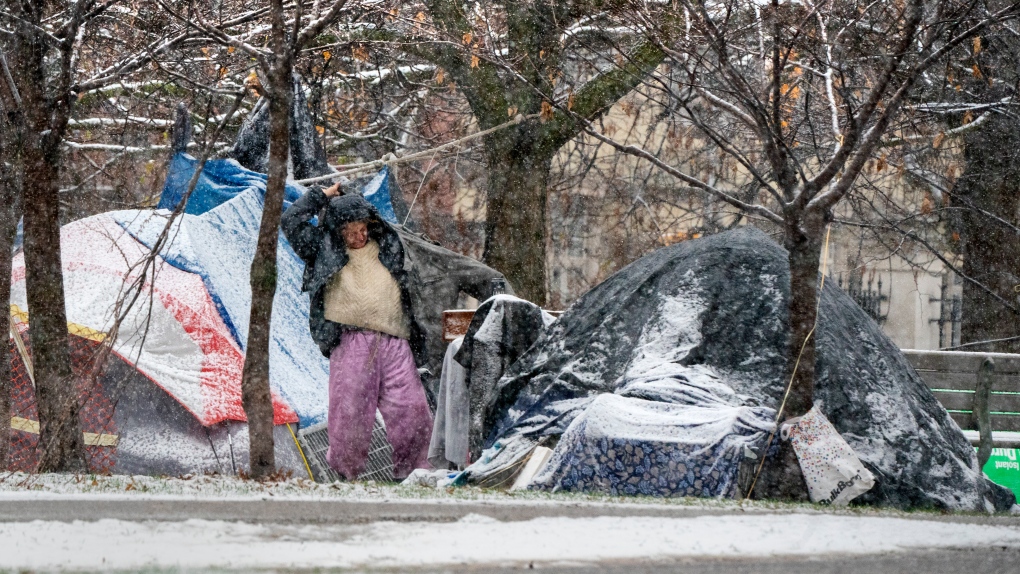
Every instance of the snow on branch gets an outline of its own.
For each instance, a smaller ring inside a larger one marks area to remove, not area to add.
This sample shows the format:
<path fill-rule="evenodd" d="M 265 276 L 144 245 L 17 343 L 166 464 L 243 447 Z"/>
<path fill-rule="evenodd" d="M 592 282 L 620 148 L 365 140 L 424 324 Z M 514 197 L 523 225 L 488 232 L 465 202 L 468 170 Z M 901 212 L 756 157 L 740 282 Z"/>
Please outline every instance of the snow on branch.
<path fill-rule="evenodd" d="M 115 118 L 101 117 L 77 119 L 70 119 L 68 123 L 68 127 L 108 127 L 125 126 L 131 124 L 140 124 L 160 128 L 168 128 L 173 126 L 173 121 L 137 116 L 128 116 L 125 118 Z"/>
<path fill-rule="evenodd" d="M 970 112 L 981 112 L 1000 108 L 1016 104 L 1013 97 L 1006 97 L 995 102 L 985 103 L 964 103 L 954 102 L 924 103 L 911 106 L 904 106 L 908 109 L 935 114 L 952 114 Z"/>
<path fill-rule="evenodd" d="M 507 122 L 493 127 L 435 147 L 393 159 L 383 159 L 354 164 L 331 166 L 339 171 L 335 173 L 295 181 L 294 183 L 306 184 L 333 179 L 339 176 L 344 176 L 378 169 L 384 166 L 410 162 L 435 156 L 440 152 L 457 147 L 467 142 L 478 139 L 497 131 L 516 125 L 525 121 L 539 118 L 540 114 L 523 115 L 519 114 L 514 118 Z"/>
<path fill-rule="evenodd" d="M 888 140 L 882 143 L 880 147 L 892 147 L 909 143 L 938 139 L 940 140 L 949 137 L 955 137 L 977 128 L 987 121 L 993 112 L 991 111 L 986 111 L 973 121 L 962 126 L 941 132 L 933 136 L 925 135 L 905 136 Z"/>
<path fill-rule="evenodd" d="M 75 151 L 103 151 L 124 154 L 141 154 L 167 151 L 171 149 L 171 145 L 166 145 L 160 144 L 142 147 L 110 144 L 90 144 L 74 142 L 69 140 L 64 140 L 63 145 L 68 148 Z M 230 146 L 231 144 L 220 142 L 213 147 L 216 149 L 222 149 Z M 194 147 L 200 145 L 195 142 L 190 142 L 187 147 Z"/>

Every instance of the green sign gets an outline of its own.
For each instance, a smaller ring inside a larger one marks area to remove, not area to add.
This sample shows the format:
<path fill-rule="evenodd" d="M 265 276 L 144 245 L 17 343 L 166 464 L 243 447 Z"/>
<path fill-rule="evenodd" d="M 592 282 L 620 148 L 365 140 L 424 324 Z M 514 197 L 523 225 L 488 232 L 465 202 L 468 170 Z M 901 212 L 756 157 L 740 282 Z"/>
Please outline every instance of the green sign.
<path fill-rule="evenodd" d="M 1006 448 L 994 448 L 990 457 L 983 469 L 984 473 L 989 479 L 998 484 L 1006 487 L 1013 491 L 1020 501 L 1020 449 Z"/>

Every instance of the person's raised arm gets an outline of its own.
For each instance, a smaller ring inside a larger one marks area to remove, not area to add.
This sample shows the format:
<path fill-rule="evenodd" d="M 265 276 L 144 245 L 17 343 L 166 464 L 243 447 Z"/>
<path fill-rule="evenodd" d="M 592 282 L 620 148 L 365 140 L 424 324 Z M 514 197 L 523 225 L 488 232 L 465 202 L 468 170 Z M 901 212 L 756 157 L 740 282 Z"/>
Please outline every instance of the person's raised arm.
<path fill-rule="evenodd" d="M 310 224 L 312 220 L 328 202 L 331 198 L 340 195 L 340 183 L 325 189 L 315 187 L 310 189 L 287 209 L 282 216 L 281 225 L 284 234 L 294 250 L 304 261 L 309 263 L 315 260 L 322 238 L 323 231 L 320 227 Z"/>

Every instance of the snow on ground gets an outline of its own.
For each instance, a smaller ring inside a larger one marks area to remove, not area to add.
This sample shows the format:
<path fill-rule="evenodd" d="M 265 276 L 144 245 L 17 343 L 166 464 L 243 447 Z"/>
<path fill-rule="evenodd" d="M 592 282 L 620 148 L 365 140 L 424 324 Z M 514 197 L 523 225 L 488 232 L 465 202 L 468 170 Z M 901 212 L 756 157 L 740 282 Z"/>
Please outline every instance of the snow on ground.
<path fill-rule="evenodd" d="M 1020 527 L 926 520 L 927 514 L 863 508 L 825 509 L 812 505 L 751 502 L 741 512 L 736 501 L 722 500 L 592 496 L 541 492 L 507 493 L 470 488 L 442 489 L 363 483 L 318 484 L 300 479 L 263 483 L 222 476 L 174 477 L 0 474 L 0 502 L 19 500 L 299 500 L 376 502 L 417 500 L 426 505 L 481 503 L 483 508 L 490 505 L 584 506 L 592 511 L 588 517 L 545 516 L 528 520 L 502 521 L 472 513 L 456 522 L 375 522 L 367 524 L 330 525 L 260 524 L 194 519 L 181 522 L 112 520 L 0 522 L 0 571 L 137 571 L 142 570 L 233 571 L 387 567 L 401 569 L 463 565 L 583 564 L 604 561 L 649 561 L 696 557 L 750 557 L 893 552 L 931 548 L 1020 547 Z M 722 511 L 724 515 L 688 517 L 619 516 L 621 508 L 647 509 L 652 506 Z M 602 509 L 615 508 L 615 516 L 600 516 Z"/>
<path fill-rule="evenodd" d="M 726 499 L 686 498 L 618 497 L 598 494 L 558 493 L 523 491 L 510 492 L 469 487 L 445 488 L 441 489 L 373 482 L 336 482 L 328 485 L 300 478 L 262 482 L 221 475 L 186 475 L 182 477 L 155 477 L 149 476 L 0 473 L 0 505 L 5 500 L 55 499 L 132 500 L 269 500 L 337 500 L 367 502 L 404 501 L 411 500 L 437 504 L 464 502 L 481 502 L 487 504 L 575 505 L 627 507 L 670 506 L 735 509 L 738 501 Z M 753 511 L 796 510 L 806 505 L 751 501 L 744 509 Z"/>
<path fill-rule="evenodd" d="M 181 522 L 132 522 L 113 520 L 90 522 L 33 522 L 0 524 L 0 567 L 13 569 L 52 570 L 220 569 L 249 571 L 254 569 L 357 568 L 388 567 L 404 568 L 449 565 L 507 565 L 535 563 L 589 563 L 606 560 L 662 560 L 687 557 L 751 557 L 892 552 L 924 548 L 995 547 L 1020 547 L 1020 528 L 922 521 L 897 518 L 789 514 L 777 515 L 709 516 L 683 519 L 636 517 L 542 518 L 519 522 L 503 522 L 472 514 L 454 523 L 409 523 L 381 522 L 357 526 L 264 525 L 196 520 Z"/>

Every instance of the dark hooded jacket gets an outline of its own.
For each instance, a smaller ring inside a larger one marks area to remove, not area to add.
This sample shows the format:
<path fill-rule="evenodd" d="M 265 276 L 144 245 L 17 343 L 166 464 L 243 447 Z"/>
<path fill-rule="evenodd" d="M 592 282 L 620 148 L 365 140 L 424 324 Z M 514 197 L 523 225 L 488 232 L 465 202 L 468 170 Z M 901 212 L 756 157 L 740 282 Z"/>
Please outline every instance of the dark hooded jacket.
<path fill-rule="evenodd" d="M 346 195 L 330 199 L 319 189 L 313 188 L 292 204 L 283 215 L 281 224 L 284 234 L 297 254 L 305 263 L 302 289 L 310 293 L 310 331 L 321 351 L 327 358 L 339 343 L 342 333 L 355 327 L 327 320 L 324 316 L 324 300 L 325 288 L 331 277 L 347 264 L 349 257 L 341 232 L 344 224 L 355 221 L 367 221 L 369 237 L 379 243 L 379 258 L 384 267 L 390 272 L 400 287 L 402 308 L 410 323 L 410 345 L 418 367 L 426 364 L 427 359 L 424 329 L 413 310 L 412 295 L 418 298 L 421 285 L 413 266 L 408 263 L 403 245 L 396 230 L 380 217 L 375 207 L 359 195 Z M 320 225 L 312 225 L 311 220 L 321 215 Z"/>

